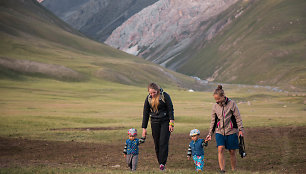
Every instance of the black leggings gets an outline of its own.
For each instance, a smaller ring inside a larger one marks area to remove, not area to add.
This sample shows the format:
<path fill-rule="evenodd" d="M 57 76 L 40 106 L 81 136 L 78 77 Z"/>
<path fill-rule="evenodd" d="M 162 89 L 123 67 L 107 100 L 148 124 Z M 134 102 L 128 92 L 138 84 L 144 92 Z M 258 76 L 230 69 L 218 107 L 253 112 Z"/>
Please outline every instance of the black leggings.
<path fill-rule="evenodd" d="M 157 122 L 151 121 L 152 134 L 154 141 L 155 146 L 155 150 L 159 164 L 161 164 L 165 165 L 167 161 L 168 153 L 168 148 L 170 135 L 169 126 L 169 120 L 165 120 L 167 121 Z"/>

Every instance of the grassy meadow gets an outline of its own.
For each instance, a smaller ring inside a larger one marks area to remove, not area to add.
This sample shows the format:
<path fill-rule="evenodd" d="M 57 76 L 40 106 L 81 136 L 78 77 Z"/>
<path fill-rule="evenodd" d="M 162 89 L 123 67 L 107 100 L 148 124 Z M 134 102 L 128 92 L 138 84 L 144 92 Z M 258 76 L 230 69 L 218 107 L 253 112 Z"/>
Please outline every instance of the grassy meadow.
<path fill-rule="evenodd" d="M 120 51 L 88 39 L 59 20 L 33 0 L 3 0 L 0 4 L 0 38 L 0 173 L 129 173 L 123 158 L 122 152 L 124 142 L 127 138 L 127 130 L 132 127 L 141 132 L 142 111 L 144 101 L 147 95 L 146 85 L 152 81 L 158 82 L 170 95 L 173 101 L 175 112 L 175 132 L 171 135 L 169 157 L 166 173 L 194 173 L 193 161 L 186 161 L 186 152 L 189 139 L 188 134 L 191 129 L 198 128 L 202 133 L 202 137 L 206 135 L 209 126 L 211 109 L 214 103 L 211 85 L 207 87 L 200 86 L 193 78 L 171 71 L 137 57 L 129 55 Z M 301 93 L 274 92 L 261 87 L 233 85 L 224 85 L 227 96 L 235 100 L 240 110 L 246 130 L 246 143 L 248 156 L 244 159 L 238 158 L 238 173 L 305 173 L 306 164 L 304 147 L 306 142 L 306 119 L 305 96 Z M 147 142 L 141 146 L 138 173 L 159 173 L 153 147 L 153 143 L 149 124 Z M 205 150 L 206 156 L 205 173 L 216 173 L 218 168 L 215 144 L 214 139 Z M 79 74 L 76 78 L 72 78 L 62 69 Z M 206 89 L 206 92 L 188 92 L 188 89 Z M 230 170 L 227 161 L 227 172 Z"/>
<path fill-rule="evenodd" d="M 126 129 L 133 127 L 140 128 L 142 117 L 142 109 L 145 98 L 147 94 L 146 87 L 138 87 L 122 85 L 109 82 L 98 81 L 86 82 L 64 82 L 52 80 L 38 79 L 32 78 L 27 81 L 19 81 L 1 80 L 1 104 L 1 120 L 0 132 L 1 136 L 14 137 L 22 137 L 47 140 L 58 140 L 69 141 L 73 139 L 77 141 L 96 142 L 119 141 L 126 133 Z M 293 97 L 286 94 L 269 92 L 262 89 L 242 89 L 229 91 L 228 90 L 227 95 L 237 101 L 241 113 L 246 127 L 250 127 L 305 126 L 306 122 L 305 112 L 304 97 Z M 182 89 L 166 88 L 165 90 L 170 93 L 175 107 L 176 129 L 176 133 L 185 133 L 194 127 L 204 130 L 208 129 L 211 109 L 214 102 L 211 92 L 196 92 L 192 93 Z M 118 130 L 96 131 L 91 132 L 83 131 L 60 131 L 60 129 L 67 128 L 80 128 L 82 127 L 118 127 Z M 114 133 L 119 136 L 110 137 Z"/>
<path fill-rule="evenodd" d="M 114 153 L 119 156 L 122 152 L 122 144 L 127 137 L 126 133 L 129 128 L 133 127 L 141 131 L 142 111 L 143 103 L 147 93 L 145 86 L 141 87 L 130 86 L 99 80 L 93 80 L 89 82 L 67 82 L 41 78 L 27 77 L 25 81 L 8 80 L 0 79 L 0 91 L 1 95 L 0 104 L 0 137 L 19 140 L 21 139 L 37 141 L 56 142 L 90 143 L 113 147 L 116 151 L 106 151 L 102 153 L 110 154 Z M 304 97 L 283 93 L 274 92 L 259 88 L 245 87 L 236 88 L 232 85 L 225 89 L 227 94 L 236 101 L 240 110 L 246 130 L 246 140 L 249 152 L 260 147 L 252 147 L 254 142 L 248 136 L 248 129 L 251 136 L 256 135 L 256 130 L 271 128 L 290 127 L 297 128 L 306 126 Z M 175 131 L 172 136 L 170 151 L 169 160 L 169 168 L 167 173 L 193 173 L 192 163 L 184 163 L 180 158 L 185 155 L 185 145 L 179 145 L 175 142 L 189 142 L 188 134 L 191 129 L 198 128 L 204 137 L 209 127 L 211 110 L 213 103 L 212 92 L 189 92 L 183 89 L 174 87 L 164 89 L 171 95 L 175 110 Z M 52 164 L 43 162 L 20 164 L 15 161 L 0 169 L 1 173 L 105 173 L 120 173 L 128 172 L 121 158 L 119 168 L 112 167 L 117 162 L 111 162 L 102 166 L 92 163 L 80 164 L 78 161 L 66 164 L 56 161 Z M 153 165 L 155 161 L 150 126 L 148 126 L 148 142 L 142 150 L 146 159 L 153 162 L 140 162 L 139 172 L 157 172 Z M 207 151 L 209 151 L 207 171 L 212 173 L 216 171 L 217 162 L 215 145 L 212 141 Z M 264 172 L 256 165 L 249 170 L 245 168 L 240 172 L 245 173 Z M 249 165 L 247 160 L 240 160 L 241 166 Z M 267 170 L 266 173 L 277 172 L 281 169 Z M 258 133 L 258 137 L 262 138 L 266 135 Z M 264 138 L 262 144 L 268 145 Z M 254 160 L 250 154 L 249 161 Z M 301 140 L 303 145 L 306 140 Z M 39 161 L 40 157 L 34 158 Z M 258 164 L 262 164 L 259 159 Z"/>

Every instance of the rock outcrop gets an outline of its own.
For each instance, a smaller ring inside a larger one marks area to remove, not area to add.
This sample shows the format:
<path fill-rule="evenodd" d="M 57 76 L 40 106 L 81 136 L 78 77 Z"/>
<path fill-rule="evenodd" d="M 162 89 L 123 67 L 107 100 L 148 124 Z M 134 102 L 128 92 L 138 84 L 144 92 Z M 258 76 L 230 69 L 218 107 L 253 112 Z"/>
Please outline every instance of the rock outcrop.
<path fill-rule="evenodd" d="M 43 5 L 55 14 L 60 18 L 69 24 L 74 28 L 80 31 L 93 39 L 103 42 L 112 32 L 115 29 L 119 26 L 129 18 L 140 11 L 144 8 L 158 1 L 159 0 L 44 0 L 41 4 Z"/>
<path fill-rule="evenodd" d="M 202 45 L 205 40 L 210 40 L 231 21 L 227 18 L 216 19 L 216 17 L 238 1 L 239 0 L 161 0 L 144 9 L 140 12 L 133 16 L 116 29 L 105 42 L 107 44 L 129 53 L 140 56 L 174 70 L 181 64 L 187 60 L 190 55 L 187 53 L 193 46 L 198 47 Z"/>

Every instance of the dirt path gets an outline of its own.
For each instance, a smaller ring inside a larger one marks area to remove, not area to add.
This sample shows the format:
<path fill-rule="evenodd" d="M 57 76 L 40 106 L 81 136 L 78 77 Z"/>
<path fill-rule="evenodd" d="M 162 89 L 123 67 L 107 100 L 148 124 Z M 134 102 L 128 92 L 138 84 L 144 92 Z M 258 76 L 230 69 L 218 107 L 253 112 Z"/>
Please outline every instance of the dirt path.
<path fill-rule="evenodd" d="M 1 138 L 0 139 L 0 167 L 30 166 L 44 164 L 50 166 L 93 166 L 111 169 L 112 167 L 119 164 L 121 169 L 126 169 L 122 153 L 124 141 L 109 145 L 107 144 L 71 142 L 49 141 L 9 138 Z M 244 159 L 238 158 L 238 168 L 249 171 L 277 171 L 281 173 L 306 173 L 306 154 L 305 150 L 306 138 L 306 127 L 285 127 L 283 128 L 257 128 L 247 129 L 246 140 L 245 139 L 248 156 Z M 177 169 L 186 168 L 194 170 L 192 160 L 186 160 L 186 152 L 189 139 L 188 135 L 176 134 L 172 134 L 170 142 L 170 149 L 168 161 L 168 168 Z M 157 168 L 157 164 L 154 151 L 152 137 L 149 135 L 147 142 L 140 147 L 140 153 L 139 170 L 149 170 Z M 217 161 L 217 151 L 213 140 L 205 150 L 206 170 L 215 172 L 218 168 Z M 228 171 L 229 169 L 229 157 L 227 153 L 227 159 L 226 161 Z"/>
<path fill-rule="evenodd" d="M 292 146 L 290 145 L 289 132 L 291 131 L 287 131 L 278 129 L 272 129 L 272 133 L 274 137 L 276 137 L 273 141 L 280 145 L 278 151 L 279 149 L 280 161 L 283 167 L 290 163 L 290 155 L 292 152 Z M 282 168 L 283 171 L 285 171 L 288 169 L 286 168 Z M 281 138 L 276 138 L 278 137 L 283 137 Z M 293 129 L 297 129 L 295 128 L 290 128 Z M 293 134 L 292 136 L 294 136 Z"/>

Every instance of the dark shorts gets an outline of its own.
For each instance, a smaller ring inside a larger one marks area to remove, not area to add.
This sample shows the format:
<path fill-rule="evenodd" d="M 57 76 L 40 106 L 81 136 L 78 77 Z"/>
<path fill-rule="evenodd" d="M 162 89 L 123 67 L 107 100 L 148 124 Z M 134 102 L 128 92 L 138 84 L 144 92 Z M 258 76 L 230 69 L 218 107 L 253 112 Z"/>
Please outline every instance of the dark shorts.
<path fill-rule="evenodd" d="M 225 146 L 225 149 L 231 150 L 235 149 L 239 149 L 238 136 L 236 133 L 234 134 L 224 136 L 221 134 L 216 133 L 215 138 L 216 136 L 217 147 L 220 146 Z"/>

